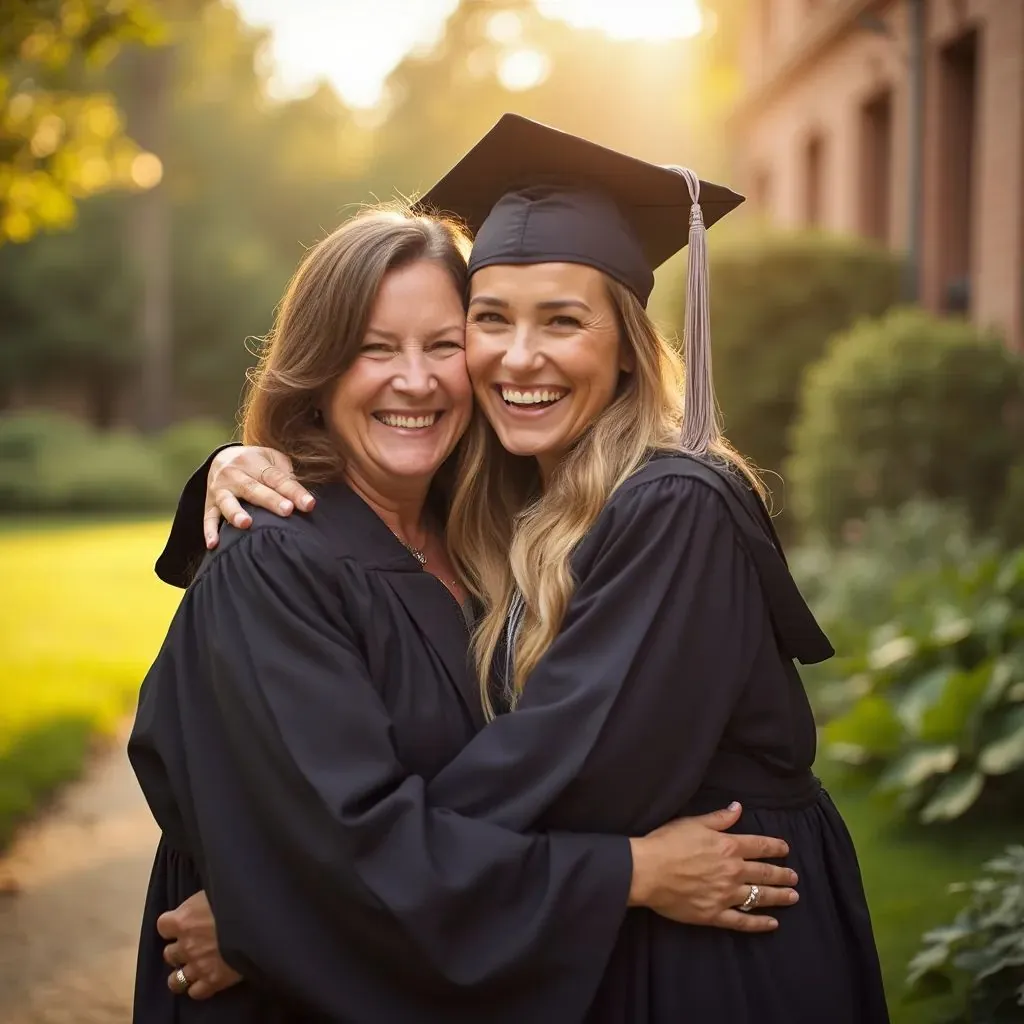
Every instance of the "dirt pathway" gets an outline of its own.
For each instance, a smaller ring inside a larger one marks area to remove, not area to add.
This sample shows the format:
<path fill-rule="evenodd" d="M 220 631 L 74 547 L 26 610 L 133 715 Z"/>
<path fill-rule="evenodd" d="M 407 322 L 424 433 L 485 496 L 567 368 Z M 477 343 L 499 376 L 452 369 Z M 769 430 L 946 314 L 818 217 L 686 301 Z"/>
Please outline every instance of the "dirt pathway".
<path fill-rule="evenodd" d="M 82 780 L 67 788 L 51 812 L 24 830 L 6 857 L 0 859 L 0 1020 L 5 1024 L 126 1024 L 130 1019 L 135 954 L 142 903 L 158 833 L 128 765 L 123 738 L 94 762 Z"/>

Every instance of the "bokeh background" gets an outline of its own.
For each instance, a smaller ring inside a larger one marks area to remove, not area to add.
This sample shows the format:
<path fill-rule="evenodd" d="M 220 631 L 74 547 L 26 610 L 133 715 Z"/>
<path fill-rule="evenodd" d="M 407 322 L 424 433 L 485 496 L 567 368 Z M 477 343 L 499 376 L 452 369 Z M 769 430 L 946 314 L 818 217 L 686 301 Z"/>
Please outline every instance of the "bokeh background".
<path fill-rule="evenodd" d="M 794 569 L 840 654 L 805 675 L 821 728 L 819 767 L 856 837 L 896 1022 L 1024 1021 L 1024 614 L 1024 0 L 0 0 L 0 850 L 0 1018 L 13 1022 L 127 1020 L 132 941 L 153 836 L 123 818 L 132 783 L 117 738 L 180 594 L 156 582 L 151 570 L 181 484 L 212 446 L 232 436 L 243 382 L 287 280 L 305 249 L 361 205 L 425 190 L 505 111 L 512 110 L 657 162 L 685 164 L 748 195 L 748 203 L 710 233 L 716 378 L 729 438 L 764 470 Z M 661 268 L 652 312 L 671 335 L 683 321 L 685 254 Z M 115 939 L 73 950 L 66 930 L 84 919 L 93 938 L 109 926 Z M 134 880 L 127 889 L 104 889 L 103 870 Z"/>

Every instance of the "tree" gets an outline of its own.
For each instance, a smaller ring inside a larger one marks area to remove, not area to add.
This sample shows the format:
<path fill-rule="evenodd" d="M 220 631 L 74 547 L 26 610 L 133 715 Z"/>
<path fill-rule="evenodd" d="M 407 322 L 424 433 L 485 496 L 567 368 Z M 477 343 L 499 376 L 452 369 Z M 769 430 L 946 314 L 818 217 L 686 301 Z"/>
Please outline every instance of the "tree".
<path fill-rule="evenodd" d="M 126 42 L 156 44 L 163 38 L 160 20 L 151 0 L 0 0 L 0 241 L 25 241 L 39 230 L 67 227 L 73 222 L 77 200 L 111 188 L 142 188 L 149 184 L 151 163 L 126 136 L 121 115 L 108 91 L 97 85 L 96 76 Z"/>

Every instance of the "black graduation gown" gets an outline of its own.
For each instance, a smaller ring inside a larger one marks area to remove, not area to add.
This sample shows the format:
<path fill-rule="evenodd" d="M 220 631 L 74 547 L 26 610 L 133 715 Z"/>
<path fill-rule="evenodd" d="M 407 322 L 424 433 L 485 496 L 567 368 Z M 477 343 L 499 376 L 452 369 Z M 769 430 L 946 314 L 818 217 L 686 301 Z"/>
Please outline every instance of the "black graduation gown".
<path fill-rule="evenodd" d="M 706 812 L 740 798 L 746 810 L 734 830 L 784 837 L 792 847 L 787 863 L 799 872 L 800 903 L 778 911 L 779 931 L 755 936 L 675 924 L 644 910 L 629 910 L 586 1024 L 884 1024 L 888 1018 L 868 912 L 853 844 L 835 807 L 810 770 L 816 753 L 813 716 L 793 661 L 817 663 L 833 653 L 790 576 L 769 518 L 758 499 L 729 473 L 684 457 L 658 457 L 617 491 L 573 559 L 578 586 L 559 636 L 533 675 L 517 711 L 488 726 L 428 787 L 432 802 L 523 831 L 538 827 L 641 833 L 681 814 Z M 172 533 L 157 569 L 163 579 L 183 585 L 190 560 L 202 545 L 201 518 L 207 466 L 200 468 L 183 492 Z"/>
<path fill-rule="evenodd" d="M 713 928 L 678 925 L 641 908 L 629 912 L 586 1024 L 883 1024 L 888 1020 L 880 971 L 854 846 L 836 808 L 812 772 L 816 726 L 793 660 L 820 661 L 833 653 L 790 577 L 766 513 L 756 497 L 727 473 L 680 456 L 655 459 L 617 490 L 575 555 L 572 567 L 579 584 L 558 637 L 532 675 L 517 710 L 489 725 L 427 788 L 431 801 L 515 829 L 551 828 L 640 834 L 680 815 L 706 812 L 739 798 L 746 809 L 735 830 L 782 837 L 792 846 L 788 862 L 799 874 L 800 903 L 777 912 L 781 926 L 770 935 L 749 935 Z"/>
<path fill-rule="evenodd" d="M 625 837 L 576 834 L 527 835 L 427 805 L 424 784 L 467 743 L 483 722 L 467 665 L 467 630 L 460 609 L 439 581 L 426 574 L 373 512 L 343 484 L 322 488 L 314 513 L 283 520 L 257 510 L 250 531 L 227 529 L 182 601 L 156 662 L 144 681 L 128 753 L 162 834 L 144 912 L 136 988 L 135 1021 L 139 1024 L 203 1021 L 231 1024 L 330 1020 L 358 1024 L 545 1021 L 560 1024 L 582 1019 L 624 917 L 632 867 Z M 155 918 L 201 888 L 208 892 L 223 954 L 247 981 L 203 1003 L 169 993 Z"/>

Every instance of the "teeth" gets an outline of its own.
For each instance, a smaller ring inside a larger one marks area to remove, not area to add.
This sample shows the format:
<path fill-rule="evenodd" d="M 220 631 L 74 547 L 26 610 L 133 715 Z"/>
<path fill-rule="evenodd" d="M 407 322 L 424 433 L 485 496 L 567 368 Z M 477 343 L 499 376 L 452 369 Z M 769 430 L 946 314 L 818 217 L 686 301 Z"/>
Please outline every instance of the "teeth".
<path fill-rule="evenodd" d="M 392 414 L 378 414 L 377 418 L 387 426 L 413 429 L 421 429 L 432 426 L 438 418 L 437 412 L 422 416 L 412 416 Z"/>
<path fill-rule="evenodd" d="M 565 392 L 544 390 L 526 391 L 520 391 L 508 388 L 501 388 L 501 394 L 505 401 L 512 404 L 523 405 L 554 402 L 564 397 Z"/>

